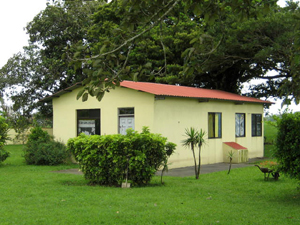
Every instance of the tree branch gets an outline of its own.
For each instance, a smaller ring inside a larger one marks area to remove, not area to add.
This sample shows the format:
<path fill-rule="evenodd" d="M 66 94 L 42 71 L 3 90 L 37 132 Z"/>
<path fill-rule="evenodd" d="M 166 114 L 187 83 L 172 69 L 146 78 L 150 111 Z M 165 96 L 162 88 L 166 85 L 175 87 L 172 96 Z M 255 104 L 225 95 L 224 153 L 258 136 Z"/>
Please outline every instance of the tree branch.
<path fill-rule="evenodd" d="M 129 43 L 133 41 L 149 31 L 154 27 L 161 21 L 162 21 L 165 16 L 180 2 L 180 0 L 176 0 L 166 12 L 149 26 L 148 28 L 136 35 L 124 41 L 123 44 L 120 45 L 114 49 L 108 52 L 96 55 L 89 58 L 83 59 L 79 59 L 77 60 L 83 61 L 87 61 L 91 59 L 94 59 L 111 54 L 116 52 L 125 46 Z M 158 14 L 158 12 L 154 15 L 154 16 Z"/>

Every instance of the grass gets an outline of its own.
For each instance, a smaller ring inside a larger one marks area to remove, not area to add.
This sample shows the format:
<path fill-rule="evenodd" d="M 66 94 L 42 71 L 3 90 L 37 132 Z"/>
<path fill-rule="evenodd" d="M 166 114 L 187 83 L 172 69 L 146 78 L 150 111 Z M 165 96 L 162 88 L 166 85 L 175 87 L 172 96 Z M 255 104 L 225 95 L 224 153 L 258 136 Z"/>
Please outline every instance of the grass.
<path fill-rule="evenodd" d="M 264 156 L 270 158 L 274 157 L 273 156 L 273 151 L 276 139 L 277 133 L 277 128 L 271 125 L 266 122 L 264 124 L 264 135 L 265 139 L 264 152 Z"/>
<path fill-rule="evenodd" d="M 77 167 L 75 165 L 49 166 L 30 166 L 25 164 L 22 157 L 22 146 L 6 146 L 11 155 L 0 168 L 0 199 L 1 211 L 0 224 L 78 224 L 231 224 L 300 224 L 300 194 L 297 190 L 298 182 L 283 176 L 277 182 L 273 180 L 263 181 L 263 175 L 256 167 L 252 166 L 240 169 L 233 169 L 229 176 L 226 171 L 200 175 L 199 181 L 192 177 L 164 177 L 165 185 L 160 185 L 160 177 L 154 177 L 150 186 L 144 187 L 125 189 L 113 187 L 88 186 L 82 175 L 54 173 L 53 171 Z"/>

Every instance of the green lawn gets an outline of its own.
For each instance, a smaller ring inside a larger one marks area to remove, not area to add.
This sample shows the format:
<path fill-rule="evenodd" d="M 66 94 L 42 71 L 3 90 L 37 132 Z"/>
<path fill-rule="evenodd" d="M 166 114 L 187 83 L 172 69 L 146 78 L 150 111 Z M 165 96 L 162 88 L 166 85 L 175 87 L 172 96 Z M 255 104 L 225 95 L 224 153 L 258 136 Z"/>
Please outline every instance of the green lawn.
<path fill-rule="evenodd" d="M 271 224 L 300 224 L 300 194 L 297 190 L 297 181 L 281 176 L 278 182 L 272 180 L 264 181 L 262 173 L 254 166 L 241 169 L 233 169 L 229 175 L 224 171 L 210 174 L 200 175 L 200 179 L 196 180 L 192 177 L 181 178 L 177 177 L 164 177 L 165 185 L 161 185 L 159 177 L 155 177 L 150 186 L 137 188 L 124 189 L 113 187 L 88 186 L 82 175 L 54 173 L 50 171 L 77 167 L 73 165 L 54 166 L 27 166 L 22 159 L 22 146 L 7 146 L 6 148 L 11 151 L 11 155 L 0 168 L 0 201 L 1 209 L 0 224 L 73 224 L 216 224 L 260 224 L 264 225 Z"/>
<path fill-rule="evenodd" d="M 277 128 L 271 125 L 266 122 L 264 124 L 264 135 L 265 139 L 264 152 L 264 156 L 267 157 L 272 158 L 273 156 L 273 150 L 276 140 L 277 132 Z"/>

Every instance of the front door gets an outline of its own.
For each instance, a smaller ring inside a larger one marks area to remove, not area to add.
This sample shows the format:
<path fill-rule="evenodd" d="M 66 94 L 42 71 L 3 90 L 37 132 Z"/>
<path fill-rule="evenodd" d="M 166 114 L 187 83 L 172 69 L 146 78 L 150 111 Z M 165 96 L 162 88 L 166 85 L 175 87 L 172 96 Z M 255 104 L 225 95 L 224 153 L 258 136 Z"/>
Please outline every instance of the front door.
<path fill-rule="evenodd" d="M 126 131 L 129 127 L 130 128 L 134 129 L 134 117 L 119 117 L 119 133 L 125 135 L 126 135 Z"/>

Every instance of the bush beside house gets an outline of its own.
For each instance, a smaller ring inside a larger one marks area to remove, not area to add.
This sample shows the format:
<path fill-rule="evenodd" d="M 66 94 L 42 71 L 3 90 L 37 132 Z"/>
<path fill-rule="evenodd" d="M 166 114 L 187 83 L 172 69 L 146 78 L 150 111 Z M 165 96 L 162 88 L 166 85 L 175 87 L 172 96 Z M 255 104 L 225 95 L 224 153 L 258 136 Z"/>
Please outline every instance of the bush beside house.
<path fill-rule="evenodd" d="M 24 148 L 24 156 L 27 164 L 42 165 L 56 165 L 65 162 L 69 155 L 64 144 L 54 140 L 53 136 L 50 135 L 40 127 L 35 127 L 31 129 L 31 130 L 28 136 L 28 140 Z"/>
<path fill-rule="evenodd" d="M 113 135 L 105 135 L 101 136 L 97 135 L 89 136 L 82 134 L 77 137 L 69 139 L 67 146 L 70 151 L 74 154 L 75 158 L 79 163 L 82 171 L 87 179 L 93 184 L 108 185 L 120 185 L 127 177 L 132 185 L 142 185 L 147 184 L 158 169 L 162 166 L 167 164 L 168 157 L 174 152 L 176 144 L 171 143 L 167 143 L 167 138 L 160 136 L 162 135 L 150 133 L 148 129 L 144 127 L 141 133 L 128 129 L 126 135 L 117 134 Z"/>

